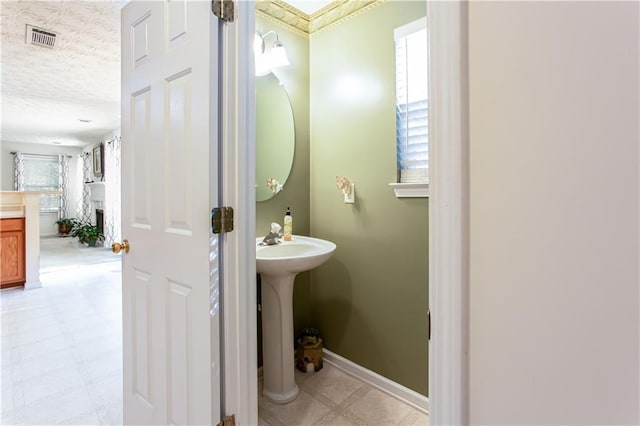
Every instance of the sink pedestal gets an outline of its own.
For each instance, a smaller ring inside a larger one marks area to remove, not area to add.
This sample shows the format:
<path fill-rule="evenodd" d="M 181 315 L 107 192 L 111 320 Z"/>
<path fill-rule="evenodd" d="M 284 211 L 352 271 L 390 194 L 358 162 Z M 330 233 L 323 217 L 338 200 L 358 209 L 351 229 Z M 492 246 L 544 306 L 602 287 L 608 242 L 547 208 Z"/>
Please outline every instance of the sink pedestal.
<path fill-rule="evenodd" d="M 293 289 L 295 277 L 298 273 L 316 268 L 328 260 L 337 246 L 332 242 L 310 237 L 294 235 L 291 241 L 286 241 L 273 245 L 262 245 L 260 237 L 256 239 L 256 270 L 261 275 L 262 289 L 262 319 L 264 396 L 277 403 L 286 403 L 292 401 L 297 397 L 299 390 L 295 382 L 294 345 L 293 304 Z"/>
<path fill-rule="evenodd" d="M 283 404 L 292 401 L 297 397 L 299 389 L 295 381 L 293 306 L 293 291 L 295 274 L 289 274 L 281 276 L 261 273 L 262 293 L 263 376 L 264 380 L 263 395 L 275 402 Z"/>

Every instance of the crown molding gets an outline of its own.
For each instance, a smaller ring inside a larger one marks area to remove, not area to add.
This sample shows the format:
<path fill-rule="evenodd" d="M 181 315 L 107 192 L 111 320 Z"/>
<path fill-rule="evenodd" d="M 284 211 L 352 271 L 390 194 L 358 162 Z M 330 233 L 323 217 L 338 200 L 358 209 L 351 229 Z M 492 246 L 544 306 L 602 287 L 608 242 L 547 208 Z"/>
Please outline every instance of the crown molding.
<path fill-rule="evenodd" d="M 283 25 L 288 29 L 301 36 L 308 37 L 340 23 L 344 21 L 367 11 L 383 3 L 388 0 L 336 0 L 311 15 L 309 15 L 286 3 L 280 0 L 259 0 L 255 2 L 256 8 L 256 14 L 270 21 Z"/>
<path fill-rule="evenodd" d="M 280 0 L 260 0 L 255 2 L 256 14 L 273 22 L 283 25 L 288 29 L 297 34 L 305 37 L 309 37 L 309 26 L 310 18 L 307 14 Z"/>
<path fill-rule="evenodd" d="M 318 33 L 363 13 L 385 2 L 387 0 L 336 0 L 312 15 L 309 27 L 309 33 L 311 37 Z"/>

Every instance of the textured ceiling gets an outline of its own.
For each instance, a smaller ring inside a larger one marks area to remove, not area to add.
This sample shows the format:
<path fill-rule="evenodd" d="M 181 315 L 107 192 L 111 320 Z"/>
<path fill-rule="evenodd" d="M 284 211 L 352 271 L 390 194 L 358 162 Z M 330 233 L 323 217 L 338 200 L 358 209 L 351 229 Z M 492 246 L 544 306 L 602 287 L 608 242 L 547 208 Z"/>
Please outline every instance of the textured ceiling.
<path fill-rule="evenodd" d="M 0 136 L 2 141 L 50 144 L 55 141 L 65 145 L 80 146 L 99 142 L 100 137 L 120 125 L 120 9 L 128 0 L 78 1 L 13 1 L 1 0 L 0 7 L 1 49 L 0 62 L 1 130 Z M 52 49 L 25 44 L 25 24 L 29 24 L 58 33 L 56 47 Z M 82 123 L 78 119 L 90 119 L 91 123 Z"/>
<path fill-rule="evenodd" d="M 56 142 L 69 146 L 84 146 L 97 143 L 103 135 L 120 125 L 120 10 L 129 0 L 57 1 L 28 1 L 0 0 L 0 106 L 0 141 L 5 142 L 19 142 L 49 144 Z M 52 49 L 24 43 L 27 24 L 57 33 L 56 47 Z M 294 0 L 287 2 L 309 14 L 327 5 L 328 0 Z M 80 119 L 93 120 L 84 124 Z"/>

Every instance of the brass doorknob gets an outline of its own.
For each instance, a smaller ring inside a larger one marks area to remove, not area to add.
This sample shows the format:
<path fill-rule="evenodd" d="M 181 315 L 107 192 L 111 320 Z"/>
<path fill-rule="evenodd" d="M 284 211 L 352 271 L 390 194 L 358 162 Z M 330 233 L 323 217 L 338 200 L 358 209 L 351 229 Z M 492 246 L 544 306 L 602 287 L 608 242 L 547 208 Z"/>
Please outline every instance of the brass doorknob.
<path fill-rule="evenodd" d="M 120 253 L 123 249 L 125 253 L 129 253 L 130 247 L 129 242 L 126 238 L 122 243 L 113 243 L 112 246 L 112 251 L 115 255 Z"/>

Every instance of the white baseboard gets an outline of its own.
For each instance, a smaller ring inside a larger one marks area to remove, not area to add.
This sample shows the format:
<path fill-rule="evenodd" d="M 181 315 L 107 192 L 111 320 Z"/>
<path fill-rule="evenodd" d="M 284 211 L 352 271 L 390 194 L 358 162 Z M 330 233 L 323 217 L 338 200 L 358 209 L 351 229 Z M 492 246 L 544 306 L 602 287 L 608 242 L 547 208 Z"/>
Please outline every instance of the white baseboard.
<path fill-rule="evenodd" d="M 386 378 L 351 361 L 324 348 L 323 347 L 324 361 L 333 366 L 369 384 L 394 397 L 407 403 L 417 409 L 427 414 L 429 413 L 429 398 Z"/>

